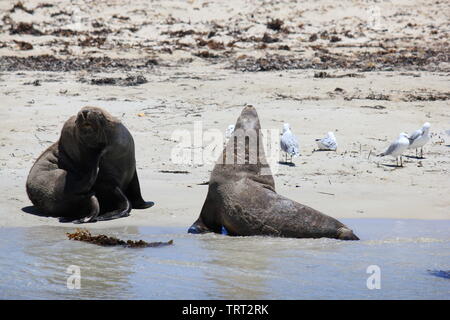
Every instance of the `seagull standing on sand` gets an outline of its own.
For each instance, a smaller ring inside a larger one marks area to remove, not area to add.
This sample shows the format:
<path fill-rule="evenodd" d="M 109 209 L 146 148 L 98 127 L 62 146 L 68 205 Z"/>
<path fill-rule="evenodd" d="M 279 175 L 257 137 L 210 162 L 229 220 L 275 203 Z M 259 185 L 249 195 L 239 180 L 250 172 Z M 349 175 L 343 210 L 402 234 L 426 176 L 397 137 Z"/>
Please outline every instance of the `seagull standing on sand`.
<path fill-rule="evenodd" d="M 409 144 L 409 137 L 407 133 L 401 132 L 399 136 L 397 140 L 396 140 L 392 143 L 391 144 L 386 151 L 380 154 L 379 156 L 384 156 L 389 155 L 396 158 L 396 163 L 398 167 L 398 157 L 400 157 L 400 166 L 403 167 L 402 156 L 403 152 L 408 148 Z"/>
<path fill-rule="evenodd" d="M 415 131 L 409 138 L 410 143 L 408 149 L 416 149 L 416 158 L 417 156 L 417 150 L 419 147 L 421 151 L 420 153 L 420 157 L 423 158 L 423 147 L 430 139 L 429 131 L 430 127 L 430 123 L 426 122 L 422 127 L 422 128 Z"/>
<path fill-rule="evenodd" d="M 235 125 L 231 124 L 230 124 L 226 130 L 225 135 L 226 140 L 230 139 L 234 131 L 235 127 Z"/>
<path fill-rule="evenodd" d="M 290 160 L 292 164 L 292 158 L 294 156 L 299 156 L 300 154 L 299 149 L 299 145 L 297 137 L 291 132 L 290 126 L 288 123 L 284 123 L 283 128 L 283 132 L 280 141 L 280 145 L 281 149 L 285 152 L 285 161 L 287 164 L 287 155 L 290 154 L 291 158 Z"/>
<path fill-rule="evenodd" d="M 333 132 L 328 132 L 326 137 L 325 137 L 321 139 L 317 139 L 314 141 L 316 141 L 319 148 L 319 150 L 329 150 L 336 151 L 337 147 L 337 142 L 335 136 Z"/>

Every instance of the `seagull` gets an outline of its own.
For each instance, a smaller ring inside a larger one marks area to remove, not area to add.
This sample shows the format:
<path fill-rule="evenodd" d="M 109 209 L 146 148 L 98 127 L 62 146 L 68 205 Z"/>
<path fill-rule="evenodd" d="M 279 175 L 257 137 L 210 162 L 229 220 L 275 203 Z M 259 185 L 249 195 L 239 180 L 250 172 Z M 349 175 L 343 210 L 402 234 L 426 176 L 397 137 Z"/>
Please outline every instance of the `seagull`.
<path fill-rule="evenodd" d="M 429 131 L 430 127 L 430 123 L 426 122 L 422 127 L 422 128 L 417 130 L 413 133 L 411 135 L 409 138 L 410 143 L 408 149 L 416 149 L 416 158 L 417 156 L 417 149 L 420 148 L 421 150 L 420 154 L 422 159 L 423 157 L 423 147 L 430 139 Z"/>
<path fill-rule="evenodd" d="M 396 163 L 398 167 L 398 157 L 400 157 L 400 166 L 403 167 L 402 156 L 403 152 L 408 148 L 409 144 L 409 137 L 407 133 L 401 132 L 398 138 L 398 139 L 391 143 L 390 145 L 385 152 L 382 153 L 378 156 L 384 156 L 389 155 L 396 158 Z"/>
<path fill-rule="evenodd" d="M 315 140 L 319 148 L 319 150 L 329 150 L 336 151 L 337 147 L 337 142 L 335 136 L 333 132 L 328 132 L 326 137 L 321 139 L 317 139 Z"/>
<path fill-rule="evenodd" d="M 234 131 L 235 127 L 235 125 L 231 124 L 230 124 L 226 130 L 225 135 L 227 141 L 232 135 Z"/>
<path fill-rule="evenodd" d="M 292 162 L 292 157 L 295 156 L 299 156 L 300 154 L 299 149 L 299 145 L 297 137 L 291 132 L 290 126 L 288 123 L 284 123 L 283 128 L 283 132 L 280 141 L 281 150 L 285 152 L 285 161 L 287 164 L 287 155 L 288 153 L 291 157 L 291 164 Z"/>

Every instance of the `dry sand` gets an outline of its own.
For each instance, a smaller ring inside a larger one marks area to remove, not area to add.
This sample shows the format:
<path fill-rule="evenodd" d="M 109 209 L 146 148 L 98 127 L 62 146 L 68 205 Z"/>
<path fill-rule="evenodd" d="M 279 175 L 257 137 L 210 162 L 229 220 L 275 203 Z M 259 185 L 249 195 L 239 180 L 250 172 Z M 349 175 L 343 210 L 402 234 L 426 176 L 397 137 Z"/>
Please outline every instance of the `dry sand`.
<path fill-rule="evenodd" d="M 178 143 L 171 138 L 174 130 L 185 129 L 193 133 L 195 121 L 200 121 L 205 130 L 216 128 L 222 132 L 236 120 L 245 102 L 257 107 L 263 129 L 281 129 L 283 122 L 288 121 L 300 141 L 301 157 L 294 159 L 296 167 L 279 165 L 274 169 L 277 192 L 337 218 L 387 218 L 450 219 L 450 138 L 444 131 L 450 129 L 448 26 L 450 4 L 446 2 L 405 1 L 396 5 L 386 2 L 377 3 L 381 11 L 380 25 L 367 26 L 367 3 L 363 1 L 318 1 L 310 4 L 282 1 L 273 4 L 267 1 L 229 1 L 225 2 L 187 1 L 155 2 L 154 1 L 62 1 L 52 7 L 38 6 L 44 1 L 26 1 L 25 10 L 34 9 L 32 15 L 19 8 L 9 12 L 15 2 L 1 1 L 0 17 L 4 23 L 0 30 L 0 195 L 0 226 L 62 225 L 55 219 L 24 213 L 21 208 L 31 205 L 25 191 L 26 176 L 34 161 L 47 146 L 57 140 L 64 121 L 86 104 L 103 107 L 122 120 L 134 136 L 138 171 L 144 198 L 155 202 L 156 206 L 145 210 L 133 210 L 128 218 L 92 224 L 88 227 L 103 227 L 156 225 L 189 226 L 197 218 L 209 187 L 200 184 L 208 180 L 213 164 L 195 165 L 179 165 L 172 162 L 171 151 Z M 388 158 L 376 158 L 401 131 L 411 132 L 427 121 L 431 123 L 432 140 L 425 146 L 425 159 L 404 158 L 405 168 L 390 167 L 395 162 Z M 314 139 L 324 136 L 327 131 L 335 131 L 339 146 L 337 152 L 313 152 L 316 147 Z M 11 32 L 21 21 L 29 23 L 42 35 L 31 35 L 29 31 Z M 282 30 L 271 30 L 266 23 L 278 18 L 283 21 Z M 33 48 L 29 50 L 20 50 L 18 41 L 28 42 Z M 137 79 L 145 79 L 141 85 L 125 86 Z M 189 173 L 163 173 L 173 169 Z M 108 85 L 95 85 L 100 80 Z"/>

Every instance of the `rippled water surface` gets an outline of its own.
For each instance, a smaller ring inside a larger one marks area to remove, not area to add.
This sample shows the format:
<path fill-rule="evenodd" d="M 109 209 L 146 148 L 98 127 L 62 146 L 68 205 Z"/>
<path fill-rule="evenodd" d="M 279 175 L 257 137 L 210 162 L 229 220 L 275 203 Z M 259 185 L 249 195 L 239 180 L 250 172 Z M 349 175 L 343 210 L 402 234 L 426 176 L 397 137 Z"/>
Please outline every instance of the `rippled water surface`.
<path fill-rule="evenodd" d="M 92 234 L 104 233 L 126 239 L 142 239 L 148 241 L 161 241 L 174 240 L 174 245 L 158 248 L 135 249 L 116 247 L 103 247 L 66 239 L 65 232 L 72 232 L 74 228 L 60 227 L 0 228 L 0 298 L 43 299 L 204 299 L 422 299 L 450 299 L 450 220 L 439 221 L 362 219 L 342 220 L 353 229 L 362 240 L 349 242 L 327 239 L 293 239 L 261 237 L 229 237 L 215 234 L 197 235 L 186 234 L 186 228 L 142 227 L 131 227 L 116 229 L 92 229 Z M 369 275 L 366 271 L 369 265 L 379 265 L 381 273 L 381 289 L 368 290 L 366 283 Z M 65 272 L 69 265 L 79 266 L 81 273 L 81 289 L 68 289 L 66 285 L 69 274 Z"/>

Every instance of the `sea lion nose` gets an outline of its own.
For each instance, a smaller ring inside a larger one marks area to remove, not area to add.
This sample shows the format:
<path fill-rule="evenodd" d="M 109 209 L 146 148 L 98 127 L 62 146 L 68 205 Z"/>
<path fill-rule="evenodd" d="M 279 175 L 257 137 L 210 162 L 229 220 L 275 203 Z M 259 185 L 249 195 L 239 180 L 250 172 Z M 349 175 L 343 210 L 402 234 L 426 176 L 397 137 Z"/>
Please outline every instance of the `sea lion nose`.
<path fill-rule="evenodd" d="M 89 115 L 89 110 L 82 110 L 81 112 L 83 119 L 87 119 L 88 113 Z"/>

